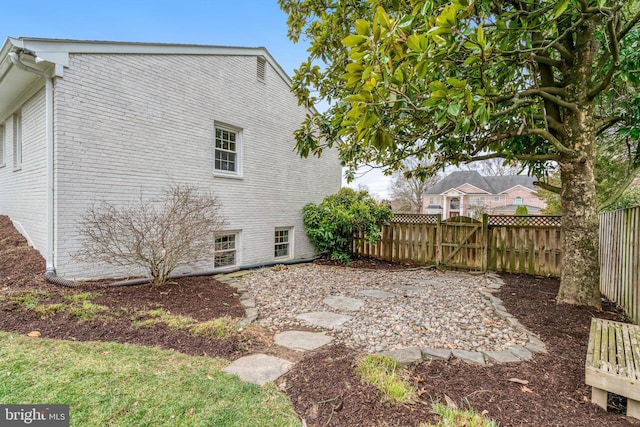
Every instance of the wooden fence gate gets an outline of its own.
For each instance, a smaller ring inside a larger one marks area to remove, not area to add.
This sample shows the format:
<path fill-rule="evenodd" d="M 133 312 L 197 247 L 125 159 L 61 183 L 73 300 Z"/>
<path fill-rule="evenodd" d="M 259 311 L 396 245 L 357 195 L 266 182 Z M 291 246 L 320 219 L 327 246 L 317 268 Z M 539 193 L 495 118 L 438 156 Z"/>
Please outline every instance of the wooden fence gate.
<path fill-rule="evenodd" d="M 457 216 L 445 221 L 441 222 L 441 227 L 440 240 L 437 244 L 440 249 L 437 263 L 449 267 L 460 268 L 460 267 L 473 269 L 484 270 L 485 250 L 485 231 L 482 222 L 469 217 L 461 216 Z"/>
<path fill-rule="evenodd" d="M 512 216 L 484 215 L 482 221 L 466 217 L 455 217 L 442 222 L 441 215 L 395 214 L 392 223 L 383 227 L 381 237 L 375 245 L 368 244 L 361 234 L 354 236 L 354 252 L 358 255 L 391 261 L 431 265 L 443 265 L 449 267 L 484 271 L 488 270 L 545 275 L 559 276 L 561 269 L 561 246 L 560 216 Z"/>

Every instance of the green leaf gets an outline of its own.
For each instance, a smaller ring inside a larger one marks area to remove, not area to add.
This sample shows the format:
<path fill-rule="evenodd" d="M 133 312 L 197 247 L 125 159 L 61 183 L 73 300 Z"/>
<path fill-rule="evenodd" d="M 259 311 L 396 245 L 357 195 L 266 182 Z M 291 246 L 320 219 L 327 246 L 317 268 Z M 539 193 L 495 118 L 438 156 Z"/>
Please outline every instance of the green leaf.
<path fill-rule="evenodd" d="M 466 86 L 466 81 L 451 77 L 452 78 L 447 78 L 447 83 L 452 86 L 459 89 L 464 89 Z"/>
<path fill-rule="evenodd" d="M 342 44 L 346 47 L 351 47 L 359 45 L 367 41 L 367 37 L 359 35 L 355 35 L 353 34 L 346 37 L 342 40 Z"/>
<path fill-rule="evenodd" d="M 375 18 L 378 22 L 379 21 L 381 26 L 387 29 L 391 29 L 391 22 L 385 10 L 380 6 L 378 6 L 376 10 Z"/>
<path fill-rule="evenodd" d="M 486 45 L 486 40 L 484 34 L 483 28 L 480 24 L 478 27 L 477 33 L 477 37 L 478 43 L 483 49 Z"/>
<path fill-rule="evenodd" d="M 444 34 L 452 34 L 453 32 L 451 28 L 447 27 L 441 27 L 437 26 L 432 28 L 427 32 L 428 35 L 433 36 Z"/>
<path fill-rule="evenodd" d="M 420 38 L 415 34 L 411 34 L 407 39 L 406 43 L 409 48 L 414 51 L 419 52 L 421 51 L 420 44 Z"/>
<path fill-rule="evenodd" d="M 356 19 L 355 29 L 357 34 L 364 36 L 368 36 L 369 34 L 370 29 L 370 25 L 368 21 L 362 19 L 358 19 L 357 21 Z"/>
<path fill-rule="evenodd" d="M 410 28 L 413 23 L 414 19 L 414 16 L 409 15 L 405 15 L 398 23 L 398 27 L 402 29 L 405 29 Z"/>
<path fill-rule="evenodd" d="M 447 111 L 449 115 L 453 117 L 457 117 L 460 113 L 461 111 L 461 107 L 460 105 L 455 103 L 450 103 L 452 104 L 449 104 Z"/>
<path fill-rule="evenodd" d="M 561 15 L 562 15 L 569 5 L 569 0 L 559 0 L 554 7 L 553 11 L 555 19 L 556 19 Z"/>

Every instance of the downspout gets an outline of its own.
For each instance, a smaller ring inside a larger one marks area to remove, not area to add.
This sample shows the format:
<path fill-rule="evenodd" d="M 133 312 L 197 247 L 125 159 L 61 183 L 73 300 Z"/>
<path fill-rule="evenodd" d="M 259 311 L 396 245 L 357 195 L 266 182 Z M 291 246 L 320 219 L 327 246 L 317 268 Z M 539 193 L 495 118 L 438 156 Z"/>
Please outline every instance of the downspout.
<path fill-rule="evenodd" d="M 45 275 L 48 280 L 50 276 L 55 277 L 54 252 L 54 130 L 53 111 L 54 107 L 53 92 L 53 79 L 47 73 L 23 63 L 20 57 L 20 53 L 23 52 L 36 56 L 32 53 L 21 50 L 10 52 L 8 55 L 12 63 L 21 70 L 35 74 L 45 80 L 45 105 L 46 161 L 46 180 L 47 198 L 46 207 L 47 217 L 46 221 L 47 227 L 45 256 L 46 264 L 46 271 Z"/>

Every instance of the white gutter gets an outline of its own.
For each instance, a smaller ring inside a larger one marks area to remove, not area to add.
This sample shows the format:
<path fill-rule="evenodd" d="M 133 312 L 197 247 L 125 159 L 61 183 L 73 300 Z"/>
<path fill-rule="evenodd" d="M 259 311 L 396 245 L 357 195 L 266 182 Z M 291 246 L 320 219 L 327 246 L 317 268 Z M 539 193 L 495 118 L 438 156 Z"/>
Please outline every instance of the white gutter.
<path fill-rule="evenodd" d="M 7 54 L 11 61 L 17 68 L 37 75 L 45 80 L 45 102 L 46 152 L 46 176 L 47 204 L 46 208 L 47 216 L 46 224 L 47 231 L 46 250 L 45 255 L 47 272 L 55 272 L 54 257 L 54 166 L 53 162 L 54 156 L 53 99 L 53 80 L 48 74 L 40 70 L 27 65 L 22 62 L 19 53 L 14 51 Z"/>

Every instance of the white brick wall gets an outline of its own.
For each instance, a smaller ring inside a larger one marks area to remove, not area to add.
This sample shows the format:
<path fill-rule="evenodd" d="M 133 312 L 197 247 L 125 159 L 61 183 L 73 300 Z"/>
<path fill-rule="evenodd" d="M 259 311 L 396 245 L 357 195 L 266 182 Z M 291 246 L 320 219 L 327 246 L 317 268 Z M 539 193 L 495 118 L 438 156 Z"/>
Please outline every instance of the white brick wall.
<path fill-rule="evenodd" d="M 5 166 L 0 168 L 0 214 L 9 216 L 31 244 L 43 254 L 46 249 L 46 179 L 45 124 L 45 99 L 44 90 L 40 90 L 23 104 L 15 113 L 22 113 L 22 167 L 18 170 L 14 170 L 13 164 L 14 154 L 13 150 L 14 124 L 13 116 L 9 116 L 3 124 L 5 128 Z"/>
<path fill-rule="evenodd" d="M 301 159 L 294 151 L 293 131 L 298 128 L 306 113 L 297 103 L 288 86 L 267 63 L 266 84 L 256 81 L 256 57 L 224 56 L 97 55 L 72 55 L 63 78 L 56 81 L 55 100 L 56 169 L 56 265 L 59 275 L 70 278 L 135 275 L 140 271 L 116 271 L 113 267 L 97 264 L 85 265 L 76 261 L 71 255 L 80 249 L 81 240 L 77 232 L 77 223 L 91 203 L 102 199 L 118 202 L 136 199 L 141 192 L 150 197 L 171 182 L 186 182 L 211 191 L 221 199 L 229 224 L 228 229 L 242 229 L 241 247 L 238 252 L 241 265 L 274 260 L 274 228 L 279 227 L 295 227 L 295 258 L 310 256 L 314 251 L 305 236 L 301 218 L 302 207 L 309 202 L 317 203 L 340 188 L 341 169 L 335 152 L 328 152 L 319 159 Z M 214 120 L 242 128 L 242 147 L 243 177 L 239 179 L 213 177 Z"/>

